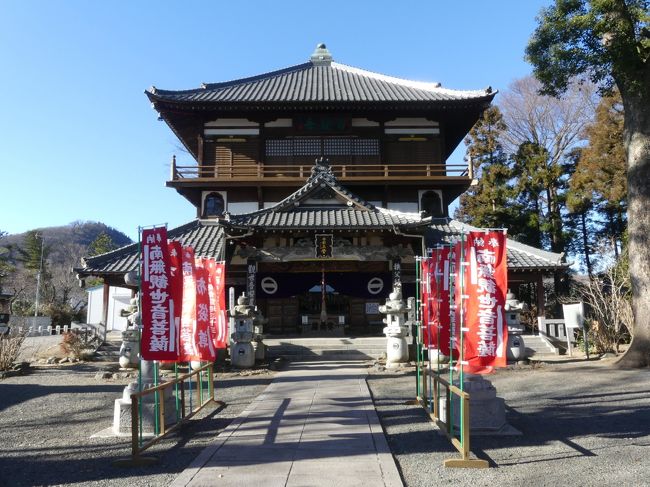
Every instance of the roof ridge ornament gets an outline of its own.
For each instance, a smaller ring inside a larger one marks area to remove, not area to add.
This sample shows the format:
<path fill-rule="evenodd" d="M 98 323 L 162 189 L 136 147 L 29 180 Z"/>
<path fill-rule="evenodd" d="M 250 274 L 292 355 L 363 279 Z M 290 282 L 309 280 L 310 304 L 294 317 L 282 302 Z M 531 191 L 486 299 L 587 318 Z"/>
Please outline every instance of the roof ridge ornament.
<path fill-rule="evenodd" d="M 324 43 L 321 43 L 316 46 L 316 48 L 310 57 L 310 61 L 316 66 L 322 65 L 323 66 L 330 66 L 333 59 L 331 54 Z"/>
<path fill-rule="evenodd" d="M 321 157 L 315 159 L 315 163 L 311 170 L 311 177 L 314 178 L 320 176 L 318 175 L 329 176 L 334 177 L 329 161 L 327 158 L 321 156 Z"/>

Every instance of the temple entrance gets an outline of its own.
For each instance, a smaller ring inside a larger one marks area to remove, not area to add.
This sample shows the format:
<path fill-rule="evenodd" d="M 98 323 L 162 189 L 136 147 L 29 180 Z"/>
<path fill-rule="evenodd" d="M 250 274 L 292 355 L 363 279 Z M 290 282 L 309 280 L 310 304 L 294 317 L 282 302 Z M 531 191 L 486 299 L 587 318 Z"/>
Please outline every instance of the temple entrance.
<path fill-rule="evenodd" d="M 279 269 L 275 266 L 260 265 L 260 271 L 257 276 L 257 305 L 268 320 L 265 330 L 267 334 L 276 335 L 313 337 L 318 336 L 381 336 L 383 328 L 382 315 L 378 312 L 379 305 L 383 303 L 392 287 L 391 275 L 388 271 L 386 262 L 373 262 L 360 266 L 356 263 L 326 263 L 315 262 L 311 265 L 293 265 L 289 268 Z"/>
<path fill-rule="evenodd" d="M 383 325 L 382 316 L 377 309 L 383 300 L 369 300 L 339 293 L 335 289 L 326 287 L 325 300 L 325 313 L 323 313 L 321 286 L 314 286 L 311 291 L 287 298 L 273 299 L 258 299 L 258 305 L 262 312 L 269 320 L 264 330 L 269 334 L 276 335 L 312 337 L 317 336 L 382 336 Z"/>

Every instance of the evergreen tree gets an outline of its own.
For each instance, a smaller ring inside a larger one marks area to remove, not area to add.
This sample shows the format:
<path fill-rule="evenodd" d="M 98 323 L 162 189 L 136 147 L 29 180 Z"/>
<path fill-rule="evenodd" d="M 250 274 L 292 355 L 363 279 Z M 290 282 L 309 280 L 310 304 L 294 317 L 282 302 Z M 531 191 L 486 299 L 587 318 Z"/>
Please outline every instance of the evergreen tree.
<path fill-rule="evenodd" d="M 18 259 L 26 269 L 35 273 L 41 270 L 45 273 L 47 266 L 47 260 L 51 250 L 44 242 L 43 235 L 35 230 L 33 230 L 26 233 L 22 247 L 18 247 Z"/>
<path fill-rule="evenodd" d="M 486 110 L 471 130 L 465 140 L 467 147 L 467 156 L 473 166 L 475 176 L 478 180 L 477 185 L 470 187 L 468 191 L 461 196 L 460 204 L 455 217 L 464 222 L 478 227 L 495 228 L 502 228 L 506 222 L 510 222 L 513 214 L 510 204 L 512 197 L 512 188 L 510 182 L 512 176 L 510 167 L 500 139 L 506 129 L 500 110 L 497 106 L 492 106 Z"/>
<path fill-rule="evenodd" d="M 119 247 L 113 240 L 106 232 L 102 231 L 88 247 L 88 256 L 94 256 L 102 254 L 107 253 Z"/>
<path fill-rule="evenodd" d="M 9 261 L 9 249 L 1 244 L 0 247 L 0 292 L 2 292 L 4 283 L 13 271 L 14 267 Z M 1 230 L 0 230 L 0 241 L 7 233 Z"/>
<path fill-rule="evenodd" d="M 596 230 L 609 238 L 616 256 L 618 258 L 626 225 L 627 197 L 627 184 L 625 170 L 625 151 L 623 143 L 624 117 L 622 102 L 619 94 L 617 92 L 603 98 L 597 109 L 594 123 L 586 129 L 588 144 L 580 153 L 575 172 L 570 179 L 571 196 L 569 202 L 569 209 L 573 212 L 579 212 L 587 206 L 599 214 L 602 224 Z"/>

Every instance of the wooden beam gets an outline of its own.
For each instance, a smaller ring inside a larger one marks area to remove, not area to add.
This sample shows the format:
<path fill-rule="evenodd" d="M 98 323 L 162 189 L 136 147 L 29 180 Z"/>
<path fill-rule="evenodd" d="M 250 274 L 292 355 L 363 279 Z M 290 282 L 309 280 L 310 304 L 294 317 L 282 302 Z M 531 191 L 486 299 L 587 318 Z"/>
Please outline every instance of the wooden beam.
<path fill-rule="evenodd" d="M 198 135 L 198 142 L 197 140 L 198 146 L 198 153 L 197 157 L 199 165 L 202 166 L 204 162 L 204 137 L 202 133 Z"/>
<path fill-rule="evenodd" d="M 539 273 L 537 277 L 536 289 L 537 295 L 537 316 L 541 317 L 545 316 L 545 297 L 543 281 L 543 274 Z"/>

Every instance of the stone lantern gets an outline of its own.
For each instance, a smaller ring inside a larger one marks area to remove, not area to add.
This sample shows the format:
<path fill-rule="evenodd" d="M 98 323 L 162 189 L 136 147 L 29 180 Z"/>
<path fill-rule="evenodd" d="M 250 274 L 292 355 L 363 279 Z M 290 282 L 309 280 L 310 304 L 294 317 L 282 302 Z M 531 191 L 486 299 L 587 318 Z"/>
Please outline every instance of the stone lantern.
<path fill-rule="evenodd" d="M 399 366 L 399 364 L 407 362 L 409 357 L 408 348 L 406 337 L 408 333 L 408 324 L 406 320 L 408 309 L 402 298 L 401 289 L 396 286 L 390 294 L 389 298 L 384 305 L 379 307 L 379 312 L 387 316 L 382 320 L 387 326 L 382 330 L 387 338 L 387 353 L 386 366 L 390 368 Z"/>
<path fill-rule="evenodd" d="M 255 362 L 255 351 L 252 342 L 255 334 L 254 323 L 256 316 L 256 312 L 255 307 L 251 305 L 248 297 L 244 293 L 237 299 L 237 303 L 233 310 L 230 310 L 230 315 L 234 320 L 234 331 L 231 336 L 234 343 L 231 348 L 231 363 L 233 367 L 242 368 L 249 368 L 253 366 Z"/>
<path fill-rule="evenodd" d="M 506 321 L 508 329 L 507 359 L 511 361 L 518 361 L 526 358 L 524 341 L 521 335 L 524 331 L 524 326 L 520 320 L 520 314 L 528 309 L 526 304 L 518 301 L 513 293 L 509 290 L 506 296 L 505 310 L 506 316 Z"/>

